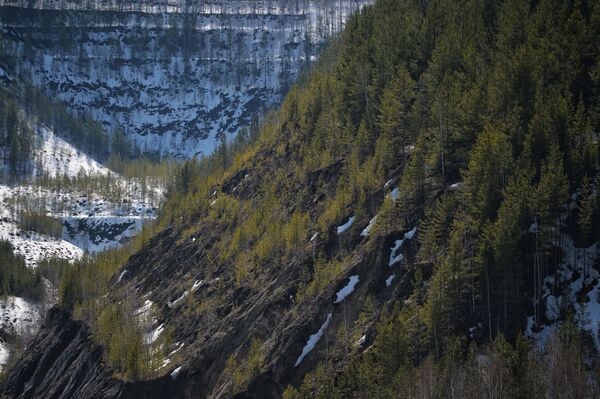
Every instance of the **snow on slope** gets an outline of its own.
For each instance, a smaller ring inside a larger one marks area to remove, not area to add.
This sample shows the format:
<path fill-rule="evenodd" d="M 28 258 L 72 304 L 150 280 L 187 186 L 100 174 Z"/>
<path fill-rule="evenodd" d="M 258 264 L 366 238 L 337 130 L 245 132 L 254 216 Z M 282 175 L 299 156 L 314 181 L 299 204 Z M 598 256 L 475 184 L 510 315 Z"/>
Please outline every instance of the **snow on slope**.
<path fill-rule="evenodd" d="M 11 351 L 9 342 L 4 342 L 3 337 L 8 335 L 22 338 L 30 337 L 37 332 L 44 310 L 43 305 L 30 302 L 22 298 L 11 296 L 0 298 L 0 333 L 0 364 L 0 372 L 9 359 Z"/>
<path fill-rule="evenodd" d="M 345 223 L 337 227 L 337 234 L 340 235 L 344 233 L 353 225 L 355 218 L 354 216 L 351 216 Z"/>
<path fill-rule="evenodd" d="M 56 257 L 69 260 L 79 259 L 86 251 L 94 253 L 119 245 L 140 231 L 145 220 L 154 218 L 162 197 L 162 189 L 150 187 L 142 193 L 139 181 L 125 179 L 110 171 L 60 138 L 51 130 L 30 121 L 32 129 L 37 135 L 32 162 L 35 166 L 33 176 L 45 174 L 49 176 L 62 175 L 76 177 L 81 170 L 89 176 L 103 176 L 112 178 L 112 191 L 104 193 L 84 192 L 63 183 L 60 188 L 36 185 L 27 180 L 16 186 L 0 185 L 0 239 L 8 240 L 13 246 L 16 253 L 23 256 L 28 267 L 35 267 L 43 258 Z M 32 334 L 36 332 L 47 306 L 53 303 L 55 296 L 52 292 L 54 288 L 49 286 L 47 291 L 51 294 L 40 304 L 30 302 L 20 297 L 0 298 L 0 371 L 17 349 L 26 344 Z M 19 209 L 33 209 L 62 221 L 63 231 L 61 239 L 28 231 L 22 231 L 18 219 Z"/>
<path fill-rule="evenodd" d="M 80 151 L 58 136 L 50 129 L 44 126 L 39 126 L 37 130 L 37 148 L 34 153 L 34 174 L 40 176 L 46 174 L 52 177 L 65 175 L 69 177 L 76 177 L 80 172 L 84 172 L 89 175 L 106 175 L 110 173 L 110 170 Z"/>
<path fill-rule="evenodd" d="M 22 255 L 25 259 L 27 266 L 34 267 L 43 259 L 53 257 L 72 260 L 79 259 L 83 253 L 82 249 L 62 239 L 56 239 L 40 234 L 29 232 L 21 232 L 16 224 L 4 221 L 0 221 L 0 239 L 9 241 L 12 245 L 16 254 Z"/>
<path fill-rule="evenodd" d="M 543 282 L 542 309 L 547 322 L 541 324 L 537 330 L 534 326 L 534 316 L 529 316 L 525 335 L 534 339 L 539 349 L 543 350 L 549 337 L 555 332 L 558 326 L 556 322 L 559 318 L 561 311 L 569 304 L 574 304 L 575 318 L 583 329 L 589 331 L 595 343 L 596 348 L 600 349 L 600 273 L 592 267 L 598 258 L 600 250 L 597 242 L 588 248 L 576 248 L 571 237 L 565 236 L 559 241 L 563 256 L 562 260 L 554 274 L 546 277 Z M 557 297 L 553 295 L 557 292 L 564 293 Z M 582 302 L 576 300 L 583 296 Z M 585 267 L 588 273 L 583 273 Z"/>
<path fill-rule="evenodd" d="M 67 217 L 63 218 L 63 239 L 83 250 L 92 253 L 97 253 L 116 246 L 120 245 L 140 231 L 146 219 L 139 216 L 94 216 L 90 217 L 82 216 L 76 217 Z"/>
<path fill-rule="evenodd" d="M 8 348 L 4 343 L 0 337 L 0 373 L 7 362 L 9 358 L 10 352 Z"/>
<path fill-rule="evenodd" d="M 336 293 L 336 299 L 334 302 L 334 304 L 340 303 L 344 301 L 346 297 L 350 295 L 354 290 L 356 285 L 359 281 L 360 280 L 358 275 L 354 275 L 349 278 L 348 284 L 341 289 L 341 290 Z"/>
<path fill-rule="evenodd" d="M 83 251 L 75 246 L 63 240 L 54 239 L 48 236 L 43 235 L 31 232 L 22 232 L 19 228 L 16 219 L 14 218 L 15 212 L 11 202 L 16 196 L 16 192 L 23 193 L 23 190 L 15 189 L 4 185 L 0 185 L 0 239 L 9 241 L 13 246 L 16 253 L 23 256 L 28 266 L 33 267 L 44 257 L 58 257 L 68 259 L 77 259 L 82 255 Z"/>
<path fill-rule="evenodd" d="M 152 14 L 169 13 L 181 13 L 235 15 L 280 15 L 284 14 L 295 15 L 301 15 L 309 13 L 317 15 L 316 9 L 322 9 L 324 13 L 328 13 L 331 20 L 338 20 L 346 18 L 348 14 L 354 11 L 362 2 L 361 0 L 345 1 L 344 7 L 340 7 L 338 2 L 330 0 L 275 1 L 271 0 L 207 0 L 192 2 L 172 0 L 159 2 L 152 0 L 131 1 L 123 0 L 98 0 L 91 2 L 83 2 L 79 0 L 50 1 L 46 0 L 0 0 L 0 6 L 6 6 L 52 10 L 79 10 L 88 11 L 92 10 L 113 11 L 132 11 Z"/>
<path fill-rule="evenodd" d="M 542 286 L 541 303 L 541 313 L 538 317 L 538 326 L 536 326 L 534 315 L 528 317 L 525 335 L 533 340 L 540 351 L 544 351 L 549 338 L 557 331 L 560 322 L 567 310 L 574 313 L 575 319 L 581 329 L 588 331 L 593 339 L 597 349 L 600 350 L 600 271 L 596 269 L 598 260 L 600 256 L 600 243 L 596 242 L 587 248 L 577 247 L 572 237 L 567 234 L 560 234 L 561 230 L 567 227 L 566 222 L 576 205 L 577 194 L 573 194 L 551 232 L 554 237 L 553 241 L 560 249 L 562 258 L 554 272 L 544 278 Z M 529 233 L 536 234 L 540 232 L 540 226 L 532 224 L 529 229 Z"/>
<path fill-rule="evenodd" d="M 365 227 L 361 233 L 361 236 L 366 237 L 368 237 L 369 233 L 375 224 L 377 220 L 378 215 L 375 215 L 370 221 L 368 225 Z"/>
<path fill-rule="evenodd" d="M 155 14 L 159 12 L 178 10 L 176 4 L 167 9 L 155 10 L 156 4 L 142 2 L 142 7 L 150 13 L 74 11 L 65 12 L 46 10 L 33 13 L 25 9 L 6 8 L 10 3 L 28 7 L 30 2 L 0 1 L 0 29 L 7 52 L 18 73 L 28 77 L 50 95 L 66 102 L 72 109 L 88 111 L 110 130 L 119 126 L 145 151 L 185 157 L 211 153 L 218 145 L 218 136 L 226 134 L 230 140 L 241 127 L 250 125 L 253 116 L 278 104 L 302 70 L 315 59 L 328 37 L 340 31 L 349 15 L 371 0 L 308 0 L 300 3 L 290 2 L 228 0 L 191 5 L 195 14 Z M 112 9 L 107 2 L 98 9 Z M 140 2 L 130 3 L 132 9 L 138 7 Z M 39 8 L 47 8 L 47 2 L 38 4 Z M 35 45 L 30 46 L 25 38 Z"/>
<path fill-rule="evenodd" d="M 22 298 L 13 296 L 9 296 L 5 298 L 0 298 L 0 320 L 6 325 L 10 325 L 14 333 L 21 335 L 34 332 L 35 326 L 39 323 L 41 306 L 28 301 Z"/>
<path fill-rule="evenodd" d="M 294 367 L 297 367 L 303 360 L 314 348 L 324 333 L 328 326 L 330 322 L 332 317 L 332 313 L 329 313 L 325 321 L 316 333 L 311 335 L 308 340 L 302 351 L 302 352 L 295 363 Z"/>
<path fill-rule="evenodd" d="M 33 266 L 42 258 L 51 256 L 73 260 L 79 258 L 84 251 L 95 253 L 121 244 L 140 231 L 145 220 L 154 218 L 163 195 L 162 189 L 154 187 L 148 188 L 146 193 L 142 194 L 140 185 L 134 180 L 127 181 L 73 146 L 46 127 L 29 120 L 30 127 L 36 135 L 32 157 L 33 169 L 32 178 L 44 175 L 51 177 L 62 176 L 74 178 L 83 173 L 88 176 L 109 176 L 113 179 L 112 186 L 119 187 L 112 199 L 97 193 L 84 192 L 68 187 L 63 187 L 59 190 L 42 187 L 26 182 L 19 186 L 0 185 L 0 239 L 6 239 L 12 243 L 17 253 L 24 256 L 28 265 Z M 40 210 L 62 221 L 64 227 L 61 239 L 56 239 L 35 233 L 18 231 L 17 209 L 24 207 L 23 202 L 29 207 Z"/>
<path fill-rule="evenodd" d="M 12 243 L 17 253 L 25 256 L 28 265 L 33 266 L 43 257 L 55 256 L 71 260 L 79 258 L 86 251 L 95 253 L 121 244 L 140 231 L 145 221 L 154 219 L 161 199 L 158 197 L 154 202 L 148 199 L 140 200 L 136 193 L 123 194 L 119 202 L 114 202 L 94 193 L 88 194 L 71 189 L 64 189 L 59 192 L 30 185 L 10 187 L 0 184 L 0 239 L 6 239 Z M 34 233 L 20 231 L 15 215 L 16 211 L 14 202 L 15 198 L 27 198 L 30 205 L 40 209 L 44 209 L 47 214 L 61 220 L 63 224 L 62 240 Z"/>

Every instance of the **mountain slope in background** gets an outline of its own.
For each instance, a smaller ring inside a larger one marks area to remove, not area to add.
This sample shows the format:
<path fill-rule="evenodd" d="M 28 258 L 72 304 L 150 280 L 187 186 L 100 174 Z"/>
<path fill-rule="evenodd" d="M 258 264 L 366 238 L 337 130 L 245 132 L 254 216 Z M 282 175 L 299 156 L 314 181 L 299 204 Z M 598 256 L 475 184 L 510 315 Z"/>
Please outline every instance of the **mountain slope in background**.
<path fill-rule="evenodd" d="M 365 0 L 324 1 L 318 0 L 273 2 L 261 1 L 229 0 L 184 7 L 175 2 L 163 9 L 150 2 L 91 3 L 83 8 L 75 3 L 12 1 L 0 1 L 0 30 L 2 37 L 0 59 L 11 65 L 24 80 L 29 80 L 48 94 L 65 101 L 71 109 L 90 113 L 110 131 L 121 129 L 145 152 L 182 158 L 212 153 L 222 136 L 230 140 L 241 127 L 249 126 L 254 117 L 280 102 L 287 89 L 294 83 L 301 70 L 315 60 L 326 39 L 341 30 L 350 15 L 369 1 Z"/>

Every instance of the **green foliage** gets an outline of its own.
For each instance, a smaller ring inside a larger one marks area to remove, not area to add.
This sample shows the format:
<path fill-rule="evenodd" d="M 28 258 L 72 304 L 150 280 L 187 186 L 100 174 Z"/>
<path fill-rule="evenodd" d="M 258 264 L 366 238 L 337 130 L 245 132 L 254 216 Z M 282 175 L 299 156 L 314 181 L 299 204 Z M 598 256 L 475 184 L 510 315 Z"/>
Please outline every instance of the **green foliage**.
<path fill-rule="evenodd" d="M 592 244 L 594 240 L 594 237 L 598 237 L 598 235 L 594 235 L 598 232 L 598 224 L 595 223 L 600 215 L 600 203 L 597 192 L 593 188 L 586 175 L 583 179 L 580 195 L 578 202 L 578 217 L 577 221 L 580 238 L 584 246 L 588 246 Z"/>
<path fill-rule="evenodd" d="M 3 88 L 0 88 L 0 148 L 6 149 L 8 157 L 7 162 L 11 176 L 16 177 L 20 174 L 28 171 L 30 166 L 27 162 L 31 157 L 31 153 L 34 146 L 33 132 L 20 113 L 19 105 L 13 95 Z"/>
<path fill-rule="evenodd" d="M 339 276 L 343 270 L 343 262 L 335 259 L 327 260 L 320 256 L 315 261 L 312 279 L 303 292 L 301 289 L 297 294 L 299 299 L 306 297 L 310 298 L 320 294 L 323 290 L 329 286 L 331 282 L 335 280 L 335 278 Z"/>
<path fill-rule="evenodd" d="M 467 169 L 464 173 L 466 187 L 465 191 L 466 203 L 471 204 L 472 216 L 479 224 L 478 228 L 487 221 L 495 220 L 497 210 L 502 200 L 502 191 L 508 182 L 512 159 L 510 143 L 507 136 L 496 130 L 488 128 L 479 136 L 477 143 L 473 148 Z"/>
<path fill-rule="evenodd" d="M 8 241 L 0 240 L 0 296 L 11 295 L 29 298 L 36 300 L 42 299 L 45 293 L 45 287 L 41 276 L 38 270 L 27 267 L 23 257 L 14 254 L 12 245 Z"/>
<path fill-rule="evenodd" d="M 417 210 L 421 210 L 426 200 L 427 194 L 430 190 L 433 183 L 430 178 L 432 171 L 435 167 L 428 155 L 429 151 L 427 144 L 431 138 L 432 130 L 424 130 L 419 135 L 412 151 L 410 160 L 399 184 L 399 188 L 400 192 L 398 202 L 406 214 L 410 214 Z"/>
<path fill-rule="evenodd" d="M 443 195 L 438 200 L 435 207 L 431 207 L 426 210 L 424 219 L 421 224 L 419 238 L 422 246 L 419 253 L 422 259 L 435 261 L 439 257 L 444 255 L 445 251 L 444 247 L 449 237 L 452 221 L 456 213 L 456 209 L 458 202 L 453 194 L 448 193 Z"/>
<path fill-rule="evenodd" d="M 57 239 L 62 237 L 62 232 L 63 226 L 61 220 L 48 215 L 44 212 L 33 210 L 22 210 L 18 216 L 20 230 L 27 232 L 33 232 L 50 236 Z"/>
<path fill-rule="evenodd" d="M 72 312 L 74 316 L 89 323 L 97 341 L 104 346 L 106 359 L 121 378 L 130 379 L 139 379 L 154 376 L 171 346 L 169 331 L 164 331 L 155 342 L 149 343 L 144 340 L 144 329 L 141 320 L 134 316 L 133 305 L 126 300 L 121 300 L 117 303 L 110 303 L 107 294 L 110 280 L 131 254 L 139 250 L 147 244 L 148 237 L 155 234 L 155 226 L 150 221 L 133 240 L 123 247 L 105 251 L 94 256 L 86 256 L 73 263 L 57 259 L 46 259 L 39 264 L 40 273 L 54 283 L 58 288 L 58 301 L 61 306 Z"/>
<path fill-rule="evenodd" d="M 598 130 L 600 87 L 600 52 L 592 36 L 600 34 L 600 7 L 589 1 L 570 1 L 559 4 L 551 0 L 530 3 L 508 0 L 499 2 L 438 0 L 425 3 L 383 0 L 350 21 L 340 41 L 335 79 L 320 71 L 303 91 L 294 92 L 304 141 L 310 142 L 310 165 L 322 166 L 343 155 L 349 168 L 339 180 L 334 194 L 328 197 L 319 216 L 319 230 L 324 231 L 342 221 L 357 202 L 357 214 L 379 215 L 369 241 L 413 225 L 425 214 L 419 226 L 419 272 L 413 297 L 390 315 L 382 317 L 374 345 L 368 351 L 344 363 L 344 371 L 329 379 L 321 368 L 308 375 L 301 386 L 285 390 L 286 398 L 322 397 L 540 397 L 556 391 L 572 398 L 593 387 L 577 353 L 586 352 L 575 339 L 573 349 L 555 345 L 556 362 L 550 365 L 539 359 L 520 336 L 532 302 L 541 303 L 542 281 L 556 260 L 554 247 L 561 234 L 556 222 L 564 213 L 569 194 L 578 189 L 576 216 L 578 239 L 586 247 L 596 242 L 599 212 L 595 184 L 598 174 L 598 144 L 592 133 Z M 378 200 L 375 209 L 363 210 L 374 188 L 391 177 L 399 179 L 398 201 Z M 469 348 L 465 339 L 471 326 L 480 326 L 480 335 L 472 340 L 489 344 L 487 362 L 477 362 L 477 348 Z M 314 267 L 315 277 L 305 291 L 317 293 L 328 261 L 317 257 Z M 536 371 L 541 368 L 556 376 L 563 372 L 562 388 Z M 360 170 L 369 172 L 376 184 L 353 183 Z M 422 271 L 432 267 L 433 277 L 424 285 Z M 447 194 L 448 183 L 463 183 Z M 328 115 L 319 115 L 319 106 Z"/>
<path fill-rule="evenodd" d="M 426 313 L 436 356 L 440 357 L 455 337 L 461 335 L 461 330 L 474 311 L 472 304 L 475 300 L 475 291 L 472 264 L 467 255 L 467 242 L 466 237 L 468 233 L 464 218 L 457 217 L 453 223 L 449 244 L 448 255 L 442 258 L 437 264 L 437 269 L 432 279 L 424 309 Z"/>
<path fill-rule="evenodd" d="M 72 266 L 66 270 L 60 282 L 58 289 L 59 304 L 67 310 L 73 311 L 75 304 L 82 298 L 82 288 L 80 282 L 81 271 L 79 266 Z"/>
<path fill-rule="evenodd" d="M 537 387 L 535 368 L 543 366 L 519 338 L 532 296 L 539 299 L 559 216 L 570 192 L 582 185 L 576 217 L 582 236 L 592 239 L 598 210 L 593 187 L 598 171 L 598 144 L 593 132 L 598 132 L 600 87 L 600 51 L 594 40 L 599 35 L 600 8 L 594 2 L 541 0 L 532 4 L 513 0 L 494 2 L 476 0 L 415 2 L 408 0 L 380 0 L 348 22 L 347 28 L 306 81 L 291 89 L 279 112 L 268 115 L 259 130 L 257 121 L 232 144 L 223 139 L 216 154 L 176 165 L 172 184 L 157 226 L 183 230 L 181 241 L 201 231 L 220 231 L 205 262 L 249 290 L 261 280 L 261 270 L 299 264 L 296 300 L 320 297 L 350 263 L 344 252 L 358 238 L 354 228 L 338 237 L 334 229 L 353 215 L 362 227 L 374 214 L 379 216 L 367 244 L 409 227 L 419 225 L 418 265 L 414 275 L 414 293 L 391 311 L 382 310 L 371 349 L 356 355 L 348 343 L 374 323 L 374 312 L 365 312 L 352 332 L 345 324 L 339 334 L 343 371 L 326 364 L 307 374 L 301 387 L 287 389 L 285 397 L 515 397 L 546 396 L 522 387 Z M 66 272 L 61 291 L 62 302 L 93 321 L 102 310 L 107 281 L 131 252 L 107 254 Z M 143 374 L 144 352 L 136 329 L 121 332 L 130 337 L 128 345 L 118 342 L 119 328 L 114 320 L 128 320 L 128 312 L 104 314 L 99 332 L 110 353 L 109 360 L 130 379 Z M 264 360 L 261 343 L 252 343 L 229 358 L 225 371 L 233 395 L 243 391 L 248 382 L 262 372 Z M 390 178 L 398 182 L 399 196 L 394 202 L 384 184 Z M 488 361 L 477 360 L 475 344 L 487 344 Z M 579 364 L 566 347 L 556 358 Z M 150 231 L 145 229 L 132 250 L 147 244 Z M 447 193 L 449 184 L 463 182 L 452 193 Z M 320 233 L 312 245 L 306 241 L 313 232 Z M 468 337 L 474 325 L 479 336 Z M 537 221 L 540 232 L 528 228 Z M 588 386 L 580 378 L 577 387 Z"/>
<path fill-rule="evenodd" d="M 408 144 L 412 142 L 412 133 L 409 129 L 409 123 L 408 118 L 411 106 L 415 95 L 414 88 L 415 84 L 408 71 L 402 64 L 393 77 L 390 83 L 386 86 L 382 96 L 379 116 L 378 120 L 381 134 L 377 141 L 376 148 L 375 157 L 380 160 L 380 172 L 383 177 L 387 176 L 392 167 L 397 161 L 397 159 L 405 158 Z"/>
<path fill-rule="evenodd" d="M 291 217 L 290 222 L 283 228 L 283 235 L 289 252 L 293 252 L 298 251 L 300 247 L 306 242 L 307 238 L 309 219 L 307 214 L 299 212 L 295 212 Z"/>
<path fill-rule="evenodd" d="M 230 355 L 225 365 L 224 374 L 228 380 L 231 395 L 234 395 L 242 391 L 249 381 L 258 376 L 263 371 L 265 360 L 265 356 L 263 352 L 262 343 L 258 338 L 254 338 L 251 342 L 246 355 L 244 359 L 240 359 L 234 354 Z"/>
<path fill-rule="evenodd" d="M 523 238 L 531 220 L 530 202 L 532 195 L 530 183 L 530 176 L 523 174 L 514 178 L 509 184 L 505 193 L 505 199 L 499 208 L 497 220 L 492 227 L 490 247 L 493 253 L 493 260 L 482 266 L 489 272 L 490 289 L 492 293 L 491 314 L 489 318 L 498 320 L 499 325 L 495 328 L 514 338 L 519 330 L 524 316 L 523 312 L 525 306 L 523 293 L 527 266 L 523 261 Z"/>
<path fill-rule="evenodd" d="M 65 275 L 70 268 L 71 270 L 71 262 L 67 259 L 57 258 L 54 257 L 42 259 L 38 262 L 37 269 L 43 277 L 47 279 L 55 286 L 59 286 Z"/>
<path fill-rule="evenodd" d="M 169 332 L 163 332 L 155 341 L 148 343 L 144 341 L 143 331 L 137 319 L 131 317 L 133 310 L 127 308 L 126 304 L 109 304 L 100 311 L 96 325 L 96 337 L 107 349 L 107 358 L 111 365 L 126 379 L 137 379 L 147 376 L 156 370 L 168 352 L 171 343 Z"/>

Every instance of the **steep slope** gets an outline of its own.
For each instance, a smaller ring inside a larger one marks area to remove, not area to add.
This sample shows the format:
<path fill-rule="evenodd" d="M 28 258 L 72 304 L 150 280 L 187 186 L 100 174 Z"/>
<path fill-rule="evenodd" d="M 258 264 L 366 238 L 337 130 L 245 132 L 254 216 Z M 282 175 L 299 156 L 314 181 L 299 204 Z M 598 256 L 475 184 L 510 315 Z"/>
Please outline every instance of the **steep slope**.
<path fill-rule="evenodd" d="M 200 2 L 198 6 L 170 4 L 163 9 L 152 2 L 118 3 L 91 3 L 83 9 L 75 3 L 52 3 L 58 10 L 44 2 L 4 1 L 0 3 L 0 27 L 3 43 L 0 59 L 15 67 L 17 73 L 52 95 L 64 100 L 74 110 L 89 112 L 109 130 L 123 129 L 142 151 L 185 158 L 214 152 L 222 135 L 230 139 L 241 127 L 249 126 L 254 116 L 277 104 L 303 68 L 315 60 L 326 39 L 341 30 L 348 16 L 369 1 L 363 0 L 285 2 L 229 0 L 224 2 Z"/>
<path fill-rule="evenodd" d="M 23 364 L 18 374 L 8 379 L 7 383 L 13 386 L 12 390 L 6 391 L 4 395 L 12 396 L 20 394 L 24 397 L 38 397 L 41 392 L 60 397 L 120 397 L 125 398 L 154 397 L 159 398 L 177 395 L 177 387 L 169 377 L 162 378 L 147 384 L 127 383 L 110 378 L 110 372 L 101 362 L 102 348 L 90 342 L 89 333 L 84 325 L 80 322 L 73 321 L 68 313 L 55 308 L 48 312 L 45 329 L 53 332 L 30 342 L 28 353 L 23 357 Z M 37 366 L 40 362 L 56 365 L 48 374 L 41 374 Z M 27 385 L 21 385 L 24 380 L 33 382 Z M 42 351 L 44 356 L 40 358 Z"/>
<path fill-rule="evenodd" d="M 110 173 L 109 169 L 75 148 L 63 139 L 59 137 L 50 129 L 42 125 L 37 127 L 37 134 L 35 139 L 37 142 L 36 149 L 33 153 L 33 164 L 34 162 L 33 174 L 39 176 L 46 174 L 49 176 L 67 176 L 74 179 L 80 173 L 99 176 L 105 176 Z"/>
<path fill-rule="evenodd" d="M 320 348 L 325 340 L 335 342 L 337 327 L 356 319 L 361 308 L 362 299 L 371 294 L 385 302 L 407 295 L 411 278 L 400 273 L 393 287 L 387 287 L 385 281 L 388 276 L 389 244 L 369 248 L 357 227 L 344 233 L 345 245 L 353 249 L 342 274 L 320 294 L 304 300 L 296 299 L 301 272 L 311 261 L 310 253 L 314 242 L 320 248 L 335 248 L 337 240 L 335 236 L 327 241 L 304 242 L 300 255 L 249 280 L 239 284 L 228 276 L 231 265 L 220 265 L 213 269 L 206 259 L 216 255 L 218 238 L 224 234 L 227 227 L 219 223 L 202 222 L 194 226 L 195 234 L 182 240 L 184 226 L 165 230 L 152 240 L 145 249 L 134 255 L 112 280 L 111 301 L 120 301 L 122 293 L 135 292 L 139 302 L 137 314 L 151 306 L 157 317 L 147 330 L 149 334 L 160 334 L 163 326 L 170 326 L 171 334 L 165 362 L 151 373 L 165 376 L 141 383 L 147 397 L 162 397 L 161 384 L 176 385 L 168 388 L 175 398 L 193 394 L 202 397 L 217 397 L 239 392 L 242 387 L 235 387 L 222 374 L 228 359 L 233 354 L 243 359 L 251 339 L 260 337 L 265 357 L 265 371 L 253 377 L 255 381 L 244 396 L 253 397 L 277 397 L 290 382 L 300 383 L 305 372 L 314 366 L 316 358 L 309 353 L 299 361 L 307 340 L 318 331 L 325 320 L 329 320 Z M 69 367 L 78 370 L 77 363 L 97 364 L 98 358 L 85 358 L 70 366 L 72 360 L 55 354 L 48 369 L 33 357 L 22 359 L 28 366 L 19 365 L 16 369 L 25 370 L 8 378 L 6 384 L 14 389 L 4 394 L 41 396 L 51 393 L 50 387 L 63 387 L 63 381 L 72 380 Z M 92 392 L 103 397 L 131 397 L 126 388 L 118 389 L 123 383 L 111 376 L 109 368 L 70 383 L 62 395 L 84 396 Z M 242 197 L 252 194 L 252 187 L 270 165 L 271 161 L 243 171 L 251 175 L 240 186 L 234 178 L 223 184 Z M 47 340 L 64 333 L 51 314 L 48 320 L 50 331 L 40 335 L 39 348 L 49 347 Z M 79 338 L 74 342 L 68 340 L 63 353 L 88 353 L 91 342 L 81 342 Z M 359 283 L 343 302 L 337 301 L 350 276 L 360 276 Z M 310 209 L 314 198 L 308 195 L 299 202 L 302 208 Z M 32 383 L 29 374 L 34 372 L 43 383 Z M 21 391 L 21 383 L 32 387 L 30 392 Z M 225 190 L 218 197 L 231 193 Z M 315 182 L 311 190 L 316 190 L 318 186 Z"/>
<path fill-rule="evenodd" d="M 393 398 L 398 397 L 594 397 L 598 395 L 596 332 L 588 322 L 579 325 L 572 316 L 587 308 L 598 320 L 598 257 L 600 203 L 597 191 L 599 148 L 600 50 L 593 39 L 599 35 L 600 8 L 595 2 L 567 2 L 561 7 L 551 0 L 528 3 L 507 0 L 494 5 L 478 0 L 421 2 L 382 0 L 349 21 L 347 29 L 306 82 L 290 91 L 278 113 L 265 121 L 259 138 L 234 157 L 225 152 L 181 166 L 153 237 L 140 242 L 125 262 L 116 262 L 96 275 L 92 266 L 82 271 L 61 303 L 79 318 L 55 309 L 35 342 L 36 347 L 9 372 L 2 391 L 6 397 L 80 396 L 131 397 L 133 388 L 147 397 L 161 397 L 167 388 L 173 397 Z M 522 334 L 533 337 L 548 328 L 557 332 L 540 352 Z M 85 378 L 69 365 L 68 353 L 82 354 Z M 66 337 L 62 325 L 77 326 L 77 338 Z M 106 289 L 96 289 L 95 284 L 110 273 Z M 548 312 L 561 296 L 559 315 Z"/>
<path fill-rule="evenodd" d="M 13 74 L 3 69 L 5 80 L 0 82 L 0 238 L 2 245 L 9 243 L 15 255 L 21 257 L 30 274 L 43 262 L 46 271 L 48 260 L 78 261 L 86 253 L 95 253 L 124 244 L 140 231 L 146 221 L 154 219 L 162 197 L 162 190 L 152 184 L 142 186 L 140 179 L 125 179 L 92 158 L 39 121 L 39 115 L 32 111 L 35 107 L 20 105 L 25 102 L 18 81 Z M 44 280 L 42 294 L 33 296 L 15 292 L 15 277 L 0 273 L 0 284 L 3 293 L 0 299 L 0 372 L 20 354 L 38 330 L 48 308 L 56 303 L 56 288 L 48 280 Z M 56 112 L 55 108 L 38 107 L 49 113 Z M 2 267 L 12 266 L 5 263 Z"/>
<path fill-rule="evenodd" d="M 3 371 L 11 356 L 14 351 L 15 344 L 25 346 L 30 338 L 35 336 L 39 329 L 46 310 L 50 307 L 44 304 L 19 297 L 11 296 L 0 298 L 0 372 Z"/>

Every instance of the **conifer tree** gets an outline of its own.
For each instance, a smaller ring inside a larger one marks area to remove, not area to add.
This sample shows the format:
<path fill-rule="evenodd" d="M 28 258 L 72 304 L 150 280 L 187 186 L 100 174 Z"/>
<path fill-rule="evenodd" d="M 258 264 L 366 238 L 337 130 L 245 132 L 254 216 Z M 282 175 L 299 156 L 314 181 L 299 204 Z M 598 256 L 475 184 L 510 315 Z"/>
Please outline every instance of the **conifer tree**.
<path fill-rule="evenodd" d="M 405 161 L 407 155 L 405 151 L 411 137 L 410 136 L 408 117 L 411 105 L 414 99 L 414 83 L 408 71 L 404 66 L 400 66 L 390 82 L 386 87 L 381 101 L 379 119 L 378 119 L 381 132 L 378 142 L 376 152 L 381 160 L 380 168 L 384 169 L 382 174 L 386 175 L 388 170 L 391 168 L 397 157 L 402 157 Z"/>
<path fill-rule="evenodd" d="M 465 178 L 465 199 L 476 224 L 475 228 L 478 229 L 486 220 L 493 221 L 498 207 L 502 199 L 502 191 L 508 182 L 511 158 L 511 148 L 507 136 L 495 129 L 489 126 L 479 137 L 471 153 L 468 168 L 463 174 Z"/>

